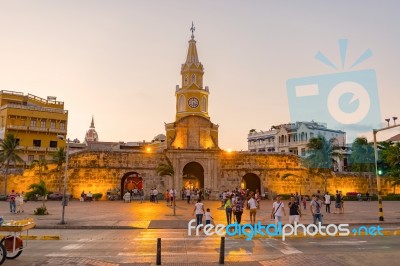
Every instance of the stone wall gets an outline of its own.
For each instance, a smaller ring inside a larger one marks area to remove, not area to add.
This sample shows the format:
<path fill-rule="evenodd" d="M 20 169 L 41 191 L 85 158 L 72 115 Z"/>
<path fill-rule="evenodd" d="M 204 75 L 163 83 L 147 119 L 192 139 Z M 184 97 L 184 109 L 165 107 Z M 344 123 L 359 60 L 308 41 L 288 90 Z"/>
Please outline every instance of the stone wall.
<path fill-rule="evenodd" d="M 295 155 L 277 153 L 271 154 L 240 153 L 236 152 L 229 153 L 225 152 L 205 152 L 183 150 L 180 154 L 176 149 L 169 155 L 176 168 L 176 186 L 179 194 L 182 177 L 180 173 L 187 162 L 198 161 L 205 169 L 205 186 L 211 186 L 216 198 L 219 191 L 230 190 L 240 186 L 243 176 L 249 173 L 257 175 L 261 181 L 261 192 L 268 192 L 269 196 L 280 194 L 288 194 L 298 191 L 309 195 L 319 190 L 324 192 L 325 182 L 325 177 L 310 173 L 299 165 L 298 159 Z M 145 192 L 148 196 L 151 187 L 156 187 L 161 192 L 172 186 L 171 177 L 161 177 L 157 175 L 156 170 L 157 165 L 164 160 L 162 153 L 126 152 L 114 152 L 80 152 L 70 155 L 67 189 L 68 193 L 72 193 L 73 197 L 78 198 L 82 191 L 96 193 L 102 193 L 105 200 L 107 191 L 117 188 L 121 188 L 121 180 L 124 175 L 131 172 L 136 172 L 142 176 Z M 346 173 L 330 173 L 326 180 L 327 191 L 333 193 L 337 190 L 341 190 L 344 194 L 348 192 L 360 192 L 364 193 L 369 190 L 376 194 L 376 179 L 365 175 Z M 40 178 L 38 172 L 34 170 L 27 170 L 21 175 L 10 176 L 8 180 L 8 191 L 14 190 L 18 192 L 27 191 L 30 184 L 38 182 Z M 42 176 L 51 192 L 61 191 L 64 176 L 57 171 L 56 165 L 49 165 L 49 170 Z M 382 192 L 385 194 L 393 192 L 393 188 L 382 180 Z M 284 179 L 281 177 L 288 173 L 293 175 Z M 4 187 L 3 179 L 0 186 Z"/>

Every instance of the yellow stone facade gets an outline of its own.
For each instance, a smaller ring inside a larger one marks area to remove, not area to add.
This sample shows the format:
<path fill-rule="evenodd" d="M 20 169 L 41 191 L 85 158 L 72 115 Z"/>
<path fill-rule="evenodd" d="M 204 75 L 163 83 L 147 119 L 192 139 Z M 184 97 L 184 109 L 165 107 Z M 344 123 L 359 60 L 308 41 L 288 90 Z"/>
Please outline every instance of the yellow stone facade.
<path fill-rule="evenodd" d="M 3 90 L 0 93 L 0 115 L 1 119 L 0 132 L 0 139 L 4 138 L 8 133 L 12 133 L 19 141 L 19 148 L 21 151 L 21 156 L 28 165 L 34 160 L 44 159 L 51 160 L 54 153 L 58 148 L 65 146 L 65 140 L 61 140 L 56 136 L 61 135 L 65 136 L 67 132 L 68 115 L 68 111 L 64 110 L 64 102 L 56 101 L 55 97 L 50 97 L 44 99 L 31 94 L 24 95 L 22 92 L 7 91 Z"/>

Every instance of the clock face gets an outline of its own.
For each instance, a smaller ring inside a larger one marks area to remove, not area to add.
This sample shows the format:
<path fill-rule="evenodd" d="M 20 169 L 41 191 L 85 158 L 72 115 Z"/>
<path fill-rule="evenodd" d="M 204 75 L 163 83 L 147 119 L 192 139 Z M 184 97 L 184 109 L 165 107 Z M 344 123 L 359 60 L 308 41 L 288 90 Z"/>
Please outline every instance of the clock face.
<path fill-rule="evenodd" d="M 199 100 L 195 97 L 191 97 L 190 99 L 189 97 L 188 104 L 191 108 L 195 108 L 198 107 L 199 103 Z"/>

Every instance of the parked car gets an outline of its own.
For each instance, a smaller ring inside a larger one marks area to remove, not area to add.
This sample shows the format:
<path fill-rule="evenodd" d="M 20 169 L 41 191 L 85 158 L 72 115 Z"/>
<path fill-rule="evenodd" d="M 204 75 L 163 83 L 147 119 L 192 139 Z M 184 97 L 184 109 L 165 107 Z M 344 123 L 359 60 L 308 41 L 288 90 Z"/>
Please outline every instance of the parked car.
<path fill-rule="evenodd" d="M 47 199 L 50 200 L 61 200 L 63 199 L 63 195 L 62 193 L 54 192 L 56 193 L 52 193 L 47 196 Z M 72 197 L 72 195 L 68 194 L 66 194 L 67 198 L 68 196 L 70 200 Z"/>

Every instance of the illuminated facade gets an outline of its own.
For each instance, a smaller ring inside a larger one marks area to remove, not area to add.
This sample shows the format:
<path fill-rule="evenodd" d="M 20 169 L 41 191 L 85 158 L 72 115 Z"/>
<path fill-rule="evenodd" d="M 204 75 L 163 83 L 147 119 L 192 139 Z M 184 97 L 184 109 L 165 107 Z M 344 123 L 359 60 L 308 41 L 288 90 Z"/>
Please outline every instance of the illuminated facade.
<path fill-rule="evenodd" d="M 56 100 L 56 98 L 50 96 L 44 99 L 31 94 L 24 95 L 22 92 L 7 91 L 3 90 L 0 93 L 0 115 L 1 119 L 0 132 L 0 138 L 2 139 L 9 133 L 13 133 L 19 143 L 20 155 L 28 166 L 34 160 L 38 160 L 42 159 L 51 160 L 58 148 L 65 147 L 65 140 L 61 140 L 56 136 L 61 135 L 66 136 L 67 131 L 68 111 L 64 109 L 64 103 Z"/>

